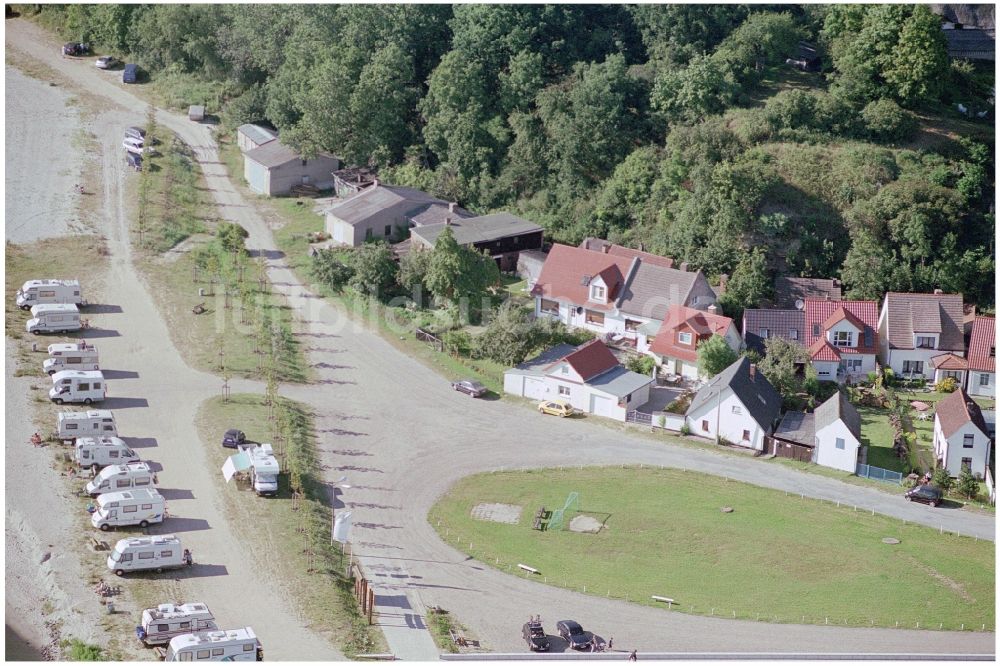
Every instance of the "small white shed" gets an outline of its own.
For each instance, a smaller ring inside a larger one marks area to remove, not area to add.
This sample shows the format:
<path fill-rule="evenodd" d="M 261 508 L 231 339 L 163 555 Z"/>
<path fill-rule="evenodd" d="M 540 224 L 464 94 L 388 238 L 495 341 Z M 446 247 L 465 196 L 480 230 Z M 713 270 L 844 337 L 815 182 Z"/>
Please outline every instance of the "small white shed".
<path fill-rule="evenodd" d="M 189 120 L 197 122 L 203 122 L 205 115 L 205 107 L 201 105 L 190 105 L 188 113 Z"/>

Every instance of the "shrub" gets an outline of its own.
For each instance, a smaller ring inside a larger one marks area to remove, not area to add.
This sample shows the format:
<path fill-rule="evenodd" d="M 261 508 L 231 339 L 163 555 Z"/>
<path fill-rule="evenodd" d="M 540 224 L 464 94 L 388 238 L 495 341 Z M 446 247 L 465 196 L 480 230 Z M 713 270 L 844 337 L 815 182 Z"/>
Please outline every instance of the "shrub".
<path fill-rule="evenodd" d="M 968 465 L 963 465 L 961 472 L 958 478 L 957 487 L 957 491 L 968 499 L 973 501 L 979 493 L 979 481 L 972 473 Z"/>
<path fill-rule="evenodd" d="M 952 487 L 953 481 L 948 471 L 942 466 L 935 469 L 932 475 L 931 481 L 932 485 L 936 486 L 946 493 Z"/>
<path fill-rule="evenodd" d="M 341 262 L 333 252 L 328 250 L 319 250 L 313 257 L 311 272 L 315 279 L 336 291 L 341 291 L 354 274 L 353 269 Z"/>
<path fill-rule="evenodd" d="M 917 127 L 916 120 L 911 113 L 903 109 L 894 101 L 884 98 L 872 102 L 865 106 L 861 114 L 862 118 L 869 133 L 873 138 L 895 142 L 905 141 L 912 136 Z"/>
<path fill-rule="evenodd" d="M 628 369 L 639 374 L 648 376 L 651 375 L 653 368 L 656 366 L 655 359 L 649 356 L 642 355 L 640 356 L 630 356 L 625 364 Z"/>
<path fill-rule="evenodd" d="M 445 348 L 451 353 L 466 357 L 470 356 L 473 346 L 472 338 L 468 332 L 460 329 L 445 332 L 441 337 Z"/>
<path fill-rule="evenodd" d="M 958 386 L 957 381 L 952 377 L 947 377 L 936 383 L 935 390 L 940 393 L 952 393 L 957 390 Z"/>
<path fill-rule="evenodd" d="M 98 646 L 88 644 L 75 638 L 68 641 L 62 641 L 61 646 L 67 649 L 67 657 L 69 661 L 103 661 L 105 658 L 102 653 L 102 649 Z"/>
<path fill-rule="evenodd" d="M 691 434 L 691 429 L 689 424 L 685 421 L 681 426 L 680 431 L 681 435 L 687 436 Z"/>
<path fill-rule="evenodd" d="M 245 228 L 238 224 L 229 222 L 222 222 L 217 229 L 216 235 L 225 251 L 230 252 L 235 252 L 245 250 L 245 240 L 250 235 Z"/>
<path fill-rule="evenodd" d="M 817 99 L 812 93 L 796 89 L 782 91 L 765 101 L 764 111 L 765 119 L 773 129 L 808 128 L 813 126 L 815 122 Z"/>

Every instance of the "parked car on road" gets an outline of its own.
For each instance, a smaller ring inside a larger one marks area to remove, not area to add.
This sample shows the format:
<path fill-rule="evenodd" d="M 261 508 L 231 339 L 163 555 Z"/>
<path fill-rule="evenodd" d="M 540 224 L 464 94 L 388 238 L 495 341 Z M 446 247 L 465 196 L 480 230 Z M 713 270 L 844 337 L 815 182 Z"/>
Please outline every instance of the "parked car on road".
<path fill-rule="evenodd" d="M 96 59 L 95 66 L 101 69 L 111 69 L 116 67 L 121 64 L 121 61 L 112 56 L 101 56 Z"/>
<path fill-rule="evenodd" d="M 904 496 L 907 500 L 914 502 L 919 502 L 927 504 L 933 507 L 937 506 L 941 503 L 943 495 L 941 489 L 931 485 L 919 485 L 906 492 Z"/>
<path fill-rule="evenodd" d="M 540 413 L 564 417 L 571 416 L 574 412 L 574 408 L 568 402 L 560 400 L 552 400 L 540 402 L 537 408 Z"/>
<path fill-rule="evenodd" d="M 124 66 L 122 78 L 123 83 L 137 83 L 138 79 L 139 71 L 138 65 L 134 64 L 127 64 Z"/>
<path fill-rule="evenodd" d="M 526 643 L 529 650 L 534 651 L 548 651 L 550 646 L 548 639 L 540 621 L 532 619 L 525 623 L 522 628 L 522 636 Z"/>
<path fill-rule="evenodd" d="M 487 391 L 486 387 L 480 383 L 469 379 L 464 379 L 450 383 L 452 388 L 476 398 L 483 396 Z"/>
<path fill-rule="evenodd" d="M 78 42 L 67 42 L 62 48 L 62 55 L 79 56 L 84 55 L 89 52 L 89 44 Z"/>
<path fill-rule="evenodd" d="M 130 139 L 128 138 L 136 139 L 140 141 L 144 141 L 146 134 L 146 130 L 140 127 L 135 126 L 131 126 L 126 129 L 124 135 L 125 139 Z"/>
<path fill-rule="evenodd" d="M 237 429 L 228 429 L 225 433 L 222 440 L 222 446 L 228 448 L 237 448 L 241 445 L 245 444 L 246 440 L 245 434 L 241 431 Z"/>
<path fill-rule="evenodd" d="M 581 650 L 590 646 L 591 641 L 587 636 L 581 625 L 575 621 L 571 620 L 563 620 L 558 622 L 556 626 L 559 634 L 562 638 L 568 642 L 570 647 L 574 649 Z"/>

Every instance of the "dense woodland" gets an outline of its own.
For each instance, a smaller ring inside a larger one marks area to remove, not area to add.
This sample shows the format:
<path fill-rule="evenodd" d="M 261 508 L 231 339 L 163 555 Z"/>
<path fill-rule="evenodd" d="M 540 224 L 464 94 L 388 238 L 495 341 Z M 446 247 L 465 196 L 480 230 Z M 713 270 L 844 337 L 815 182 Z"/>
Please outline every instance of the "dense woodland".
<path fill-rule="evenodd" d="M 182 100 L 217 107 L 227 128 L 249 121 L 270 121 L 284 140 L 308 155 L 321 149 L 378 169 L 384 181 L 418 187 L 482 213 L 505 208 L 540 222 L 553 240 L 575 244 L 587 236 L 599 236 L 685 260 L 713 277 L 731 275 L 727 313 L 766 299 L 774 274 L 842 278 L 851 297 L 879 298 L 886 290 L 962 292 L 983 310 L 994 306 L 994 206 L 993 69 L 948 59 L 940 19 L 925 6 L 887 5 L 587 5 L 127 5 L 24 6 L 22 10 L 69 38 L 84 40 L 143 65 L 152 80 L 189 82 L 202 98 Z M 819 47 L 823 71 L 802 73 L 784 64 L 802 39 Z M 957 112 L 957 102 L 974 112 L 989 110 L 983 119 Z"/>

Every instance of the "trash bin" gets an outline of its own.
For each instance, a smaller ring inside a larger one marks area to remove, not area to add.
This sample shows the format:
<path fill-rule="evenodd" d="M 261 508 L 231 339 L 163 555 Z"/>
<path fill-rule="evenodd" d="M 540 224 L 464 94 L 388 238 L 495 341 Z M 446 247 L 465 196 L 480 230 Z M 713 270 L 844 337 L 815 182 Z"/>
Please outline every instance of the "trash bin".
<path fill-rule="evenodd" d="M 115 607 L 113 602 L 109 601 L 108 601 L 106 605 L 108 615 L 109 614 L 114 614 L 115 612 Z"/>

